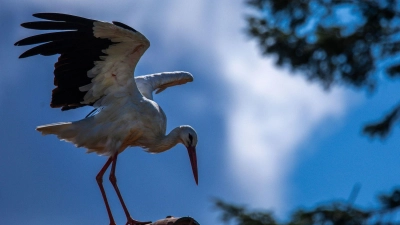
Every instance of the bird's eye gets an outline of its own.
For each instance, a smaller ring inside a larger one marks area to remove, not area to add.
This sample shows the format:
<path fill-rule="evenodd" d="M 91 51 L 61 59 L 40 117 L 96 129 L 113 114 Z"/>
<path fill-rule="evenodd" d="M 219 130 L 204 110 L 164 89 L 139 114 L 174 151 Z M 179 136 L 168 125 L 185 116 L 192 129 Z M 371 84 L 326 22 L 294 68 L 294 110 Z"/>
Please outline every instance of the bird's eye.
<path fill-rule="evenodd" d="M 190 133 L 189 135 L 190 145 L 193 141 L 193 137 Z"/>

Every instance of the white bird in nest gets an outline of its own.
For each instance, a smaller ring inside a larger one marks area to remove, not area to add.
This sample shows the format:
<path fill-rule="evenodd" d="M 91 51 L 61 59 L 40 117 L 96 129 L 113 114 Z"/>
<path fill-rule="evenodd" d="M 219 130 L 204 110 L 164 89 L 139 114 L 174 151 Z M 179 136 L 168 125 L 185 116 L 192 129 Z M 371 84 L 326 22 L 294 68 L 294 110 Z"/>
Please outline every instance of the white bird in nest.
<path fill-rule="evenodd" d="M 108 214 L 111 224 L 115 224 L 102 183 L 102 178 L 108 167 L 112 164 L 109 178 L 118 196 L 127 218 L 127 224 L 146 224 L 151 222 L 142 222 L 132 219 L 126 207 L 116 182 L 115 172 L 118 155 L 128 147 L 139 146 L 151 153 L 158 153 L 163 152 L 181 143 L 187 148 L 196 184 L 198 183 L 197 160 L 196 154 L 197 134 L 191 126 L 185 125 L 177 127 L 166 135 L 166 117 L 162 109 L 153 99 L 152 92 L 158 93 L 169 87 L 193 81 L 192 74 L 185 72 L 173 72 L 134 77 L 133 72 L 140 58 L 150 45 L 148 39 L 138 31 L 120 22 L 108 23 L 70 15 L 57 13 L 38 13 L 33 16 L 47 21 L 26 22 L 20 25 L 25 28 L 41 30 L 64 30 L 60 32 L 46 33 L 26 38 L 15 43 L 18 46 L 36 44 L 40 44 L 21 54 L 20 59 L 40 54 L 46 56 L 60 54 L 54 70 L 54 87 L 50 107 L 67 110 L 89 105 L 96 108 L 87 117 L 79 121 L 58 123 L 40 126 L 36 129 L 44 135 L 51 134 L 57 135 L 59 139 L 73 143 L 78 147 L 85 147 L 90 152 L 108 156 L 109 158 L 96 177 Z"/>

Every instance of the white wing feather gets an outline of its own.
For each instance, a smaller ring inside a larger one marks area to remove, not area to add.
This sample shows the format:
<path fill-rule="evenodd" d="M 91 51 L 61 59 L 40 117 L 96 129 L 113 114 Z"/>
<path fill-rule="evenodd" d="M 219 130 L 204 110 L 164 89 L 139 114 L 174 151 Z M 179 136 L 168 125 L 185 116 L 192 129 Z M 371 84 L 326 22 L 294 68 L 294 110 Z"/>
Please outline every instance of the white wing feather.
<path fill-rule="evenodd" d="M 139 76 L 135 77 L 136 84 L 138 88 L 142 95 L 149 99 L 153 100 L 153 91 L 156 91 L 156 95 L 167 88 L 172 86 L 184 84 L 188 82 L 193 82 L 193 77 L 190 73 L 182 71 L 176 71 L 174 72 L 166 72 L 147 75 Z"/>
<path fill-rule="evenodd" d="M 133 77 L 134 70 L 140 58 L 150 45 L 150 43 L 145 36 L 138 32 L 134 32 L 106 22 L 94 22 L 93 32 L 95 37 L 109 39 L 115 43 L 102 52 L 108 55 L 100 57 L 102 61 L 96 61 L 94 66 L 87 74 L 89 78 L 93 78 L 91 83 L 79 88 L 82 91 L 87 91 L 82 104 L 88 104 L 101 98 L 101 102 L 95 104 L 97 107 L 106 104 L 103 97 L 108 96 L 107 98 L 127 96 L 129 92 L 133 96 L 141 97 Z"/>

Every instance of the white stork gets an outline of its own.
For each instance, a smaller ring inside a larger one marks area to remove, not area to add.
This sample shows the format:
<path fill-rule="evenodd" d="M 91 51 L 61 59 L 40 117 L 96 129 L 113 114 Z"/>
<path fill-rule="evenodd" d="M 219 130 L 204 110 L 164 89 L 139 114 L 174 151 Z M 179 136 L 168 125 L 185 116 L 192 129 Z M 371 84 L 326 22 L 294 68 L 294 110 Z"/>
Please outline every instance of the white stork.
<path fill-rule="evenodd" d="M 160 153 L 172 148 L 179 143 L 185 145 L 188 151 L 194 177 L 197 185 L 198 179 L 196 149 L 197 135 L 194 129 L 187 125 L 176 127 L 166 136 L 166 117 L 162 109 L 153 99 L 152 92 L 158 93 L 171 86 L 182 84 L 193 80 L 192 74 L 185 72 L 172 72 L 141 76 L 134 78 L 133 74 L 136 64 L 150 45 L 148 39 L 138 31 L 120 22 L 103 22 L 75 16 L 57 13 L 37 13 L 32 16 L 46 20 L 23 23 L 22 27 L 40 30 L 64 30 L 60 32 L 46 33 L 26 38 L 15 43 L 18 46 L 40 44 L 21 54 L 20 59 L 40 54 L 46 56 L 60 54 L 54 70 L 54 87 L 50 107 L 66 110 L 89 105 L 96 108 L 87 117 L 79 121 L 58 123 L 40 126 L 36 129 L 44 135 L 51 134 L 57 135 L 59 139 L 73 143 L 78 147 L 85 147 L 90 152 L 108 156 L 109 158 L 96 177 L 108 214 L 111 224 L 115 224 L 102 183 L 102 177 L 112 162 L 111 172 L 109 178 L 118 196 L 127 218 L 127 224 L 146 224 L 150 222 L 142 222 L 132 219 L 126 207 L 117 185 L 115 172 L 118 155 L 130 146 L 139 146 L 151 153 Z"/>

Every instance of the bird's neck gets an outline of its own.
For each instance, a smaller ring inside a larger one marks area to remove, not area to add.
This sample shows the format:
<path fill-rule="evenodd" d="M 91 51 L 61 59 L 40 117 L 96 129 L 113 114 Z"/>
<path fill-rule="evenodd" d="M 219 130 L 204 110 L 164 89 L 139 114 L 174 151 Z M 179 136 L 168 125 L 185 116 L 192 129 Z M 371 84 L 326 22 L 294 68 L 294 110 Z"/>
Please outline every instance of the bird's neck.
<path fill-rule="evenodd" d="M 163 152 L 170 149 L 176 145 L 181 142 L 179 135 L 180 133 L 180 129 L 181 128 L 177 127 L 171 131 L 168 135 L 166 135 L 159 139 L 155 145 L 148 149 L 149 152 L 158 153 Z"/>

